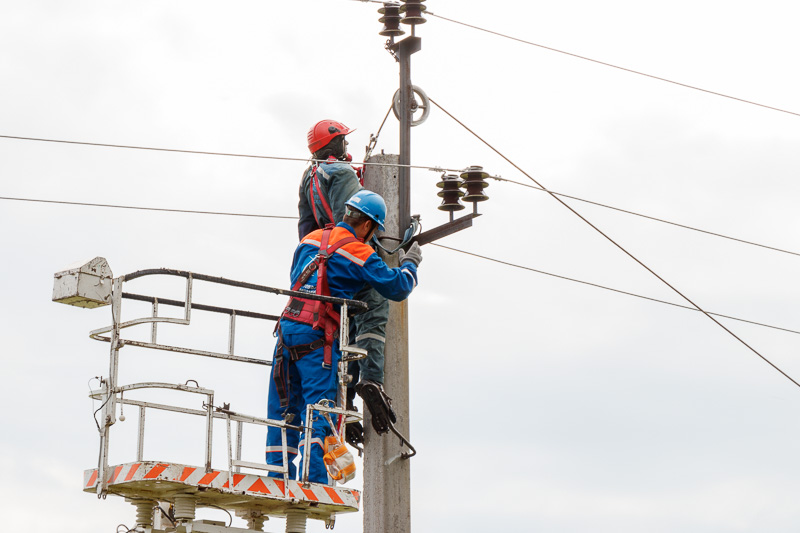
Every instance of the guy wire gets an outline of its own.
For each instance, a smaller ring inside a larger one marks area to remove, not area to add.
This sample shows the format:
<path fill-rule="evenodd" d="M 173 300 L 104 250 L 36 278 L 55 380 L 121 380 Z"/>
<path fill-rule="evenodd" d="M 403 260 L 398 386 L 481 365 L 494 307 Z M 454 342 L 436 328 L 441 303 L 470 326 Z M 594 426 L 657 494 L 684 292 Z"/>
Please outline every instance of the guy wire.
<path fill-rule="evenodd" d="M 451 118 L 520 172 L 527 177 L 544 191 L 623 252 L 699 311 L 755 354 L 789 380 L 800 389 L 800 384 L 759 352 L 686 296 L 622 246 L 601 230 L 555 194 L 546 188 L 534 178 L 520 167 L 446 110 L 429 96 L 430 101 Z"/>

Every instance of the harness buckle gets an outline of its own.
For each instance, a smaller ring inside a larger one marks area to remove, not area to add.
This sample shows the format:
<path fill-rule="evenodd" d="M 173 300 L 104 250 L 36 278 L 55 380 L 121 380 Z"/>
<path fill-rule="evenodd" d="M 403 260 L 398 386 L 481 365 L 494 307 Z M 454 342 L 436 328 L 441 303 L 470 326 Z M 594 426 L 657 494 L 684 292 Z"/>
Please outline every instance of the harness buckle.
<path fill-rule="evenodd" d="M 293 317 L 298 317 L 301 313 L 305 305 L 305 303 L 295 298 L 291 298 L 289 302 L 285 308 L 283 312 L 284 316 Z"/>

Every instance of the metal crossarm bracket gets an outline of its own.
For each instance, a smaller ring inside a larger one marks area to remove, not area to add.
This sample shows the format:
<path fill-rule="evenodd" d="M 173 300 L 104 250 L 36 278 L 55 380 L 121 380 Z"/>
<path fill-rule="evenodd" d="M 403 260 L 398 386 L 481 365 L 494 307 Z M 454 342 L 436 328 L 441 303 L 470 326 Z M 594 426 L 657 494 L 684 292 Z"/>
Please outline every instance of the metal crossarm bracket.
<path fill-rule="evenodd" d="M 426 231 L 419 234 L 412 239 L 412 242 L 416 242 L 420 245 L 428 244 L 442 238 L 472 226 L 472 220 L 481 215 L 476 213 L 471 213 L 461 217 L 432 229 Z"/>

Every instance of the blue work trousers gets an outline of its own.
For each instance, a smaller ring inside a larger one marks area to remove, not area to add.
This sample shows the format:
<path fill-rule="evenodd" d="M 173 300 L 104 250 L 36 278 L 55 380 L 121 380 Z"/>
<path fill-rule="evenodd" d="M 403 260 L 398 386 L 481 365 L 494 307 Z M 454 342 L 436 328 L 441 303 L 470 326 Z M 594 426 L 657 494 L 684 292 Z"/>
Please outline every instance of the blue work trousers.
<path fill-rule="evenodd" d="M 273 358 L 273 367 L 270 376 L 268 400 L 268 419 L 281 420 L 286 415 L 294 415 L 292 424 L 306 426 L 306 406 L 324 399 L 336 401 L 338 362 L 341 356 L 337 339 L 332 346 L 332 360 L 330 368 L 323 367 L 323 348 L 319 348 L 296 361 L 290 361 L 288 350 L 283 349 L 283 363 L 288 387 L 289 406 L 281 409 L 280 400 L 274 380 L 275 366 L 277 362 Z M 315 413 L 312 433 L 308 481 L 325 484 L 329 483 L 328 475 L 323 461 L 323 445 L 325 437 L 333 434 L 326 420 L 319 413 Z M 307 325 L 281 319 L 281 326 L 283 342 L 286 346 L 298 346 L 308 344 L 322 337 L 323 333 Z M 294 430 L 287 429 L 287 439 L 289 470 L 289 478 L 300 479 L 294 461 L 299 452 L 301 456 L 300 470 L 302 474 L 303 462 L 309 455 L 303 451 L 305 434 Z M 266 447 L 266 463 L 272 465 L 282 466 L 281 429 L 276 427 L 268 427 Z M 270 473 L 270 477 L 283 477 L 278 473 Z"/>

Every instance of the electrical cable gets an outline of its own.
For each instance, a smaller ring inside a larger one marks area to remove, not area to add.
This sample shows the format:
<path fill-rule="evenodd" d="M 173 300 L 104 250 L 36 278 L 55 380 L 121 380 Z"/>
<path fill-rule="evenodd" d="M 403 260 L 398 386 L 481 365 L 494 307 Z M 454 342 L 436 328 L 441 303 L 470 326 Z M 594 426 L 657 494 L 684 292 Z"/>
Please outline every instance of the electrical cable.
<path fill-rule="evenodd" d="M 800 116 L 800 113 L 763 104 L 691 85 L 616 65 L 584 56 L 525 40 L 470 24 L 462 22 L 439 15 L 429 11 L 425 11 L 426 14 L 457 24 L 525 44 L 555 52 L 628 72 L 687 88 L 745 103 L 797 116 Z"/>
<path fill-rule="evenodd" d="M 449 247 L 435 243 L 432 244 L 458 252 L 503 264 L 563 279 L 597 287 L 615 292 L 670 305 L 692 310 L 697 310 L 690 307 L 661 300 L 604 286 L 538 270 L 469 252 Z M 297 219 L 298 217 L 277 216 L 273 217 L 266 215 L 252 215 L 236 213 L 225 213 L 152 208 L 121 206 L 117 206 L 102 204 L 93 204 L 73 202 L 61 202 L 42 200 L 35 200 L 12 198 L 18 200 L 53 203 L 65 203 L 69 205 L 100 207 L 143 209 L 156 211 L 179 212 L 224 215 L 281 218 Z M 717 313 L 711 313 L 712 315 L 770 328 L 800 334 L 800 331 L 798 331 L 721 314 Z M 383 236 L 382 238 L 401 242 L 403 240 L 387 236 Z M 103 408 L 102 404 L 95 412 L 95 422 L 100 430 L 99 424 L 96 419 L 96 412 Z M 529 185 L 512 181 L 512 183 L 516 183 L 523 186 L 530 187 Z M 747 243 L 759 246 L 764 246 L 754 243 Z M 796 255 L 800 255 L 793 252 L 785 252 Z M 538 190 L 544 190 L 537 187 L 532 187 Z M 645 215 L 639 215 L 648 218 L 652 218 Z M 503 181 L 511 181 L 503 179 L 499 178 Z M 0 199 L 9 199 L 1 197 Z"/>
<path fill-rule="evenodd" d="M 274 156 L 243 154 L 235 153 L 215 152 L 153 147 L 147 147 L 131 145 L 119 145 L 115 144 L 87 142 L 27 137 L 4 135 L 0 135 L 0 138 L 46 142 L 105 147 L 142 150 L 170 152 L 194 154 L 222 156 L 279 160 L 292 161 L 308 161 L 308 158 L 298 158 Z"/>
<path fill-rule="evenodd" d="M 758 243 L 690 226 L 616 207 L 609 205 L 554 191 L 544 191 L 549 193 L 605 208 L 699 232 L 718 237 L 783 253 L 800 256 L 800 253 Z M 242 154 L 229 154 L 223 153 L 134 146 L 126 146 L 109 144 L 34 138 L 0 135 L 0 138 L 74 144 L 104 147 L 124 148 L 215 155 L 238 157 L 248 157 L 270 159 L 281 159 L 306 162 L 315 160 L 299 158 L 274 158 L 270 156 L 265 156 Z M 266 218 L 297 218 L 272 215 L 265 215 L 200 211 L 150 208 L 101 204 L 88 204 L 73 202 L 72 205 L 84 205 L 104 207 L 117 207 L 122 208 L 221 215 L 259 217 Z M 460 172 L 464 169 L 452 169 L 435 166 L 415 165 L 405 165 L 371 162 L 370 165 L 381 166 L 401 166 L 438 172 L 450 171 L 455 172 Z M 542 191 L 542 188 L 497 176 L 491 176 L 493 180 L 502 181 Z M 70 202 L 62 202 L 46 200 L 6 197 L 0 197 L 0 200 L 13 200 L 35 202 L 45 202 L 70 204 Z M 354 164 L 366 164 L 363 162 L 350 162 Z"/>
<path fill-rule="evenodd" d="M 566 194 L 553 191 L 548 191 L 551 193 L 564 198 L 567 198 L 627 214 L 678 227 L 745 244 L 759 247 L 783 253 L 800 256 L 800 253 L 750 241 L 683 224 L 652 216 L 632 211 Z M 489 176 L 489 178 L 497 181 L 510 183 L 544 192 L 548 192 L 546 190 L 536 186 L 496 176 Z"/>
<path fill-rule="evenodd" d="M 564 280 L 578 283 L 654 302 L 693 311 L 699 311 L 696 308 L 618 289 L 582 280 L 548 272 L 525 266 L 501 260 L 433 242 L 429 244 L 442 248 L 470 256 L 482 259 L 504 265 Z M 773 329 L 800 335 L 800 331 L 781 327 L 713 312 L 708 312 L 712 315 L 754 325 Z"/>
<path fill-rule="evenodd" d="M 205 503 L 201 504 L 198 504 L 204 507 L 212 507 L 223 511 L 227 513 L 229 518 L 229 522 L 227 527 L 231 527 L 232 523 L 232 517 L 231 513 L 227 510 L 219 506 L 212 504 Z"/>
<path fill-rule="evenodd" d="M 297 216 L 251 214 L 243 213 L 174 209 L 170 208 L 157 208 L 137 206 L 129 206 L 80 202 L 75 202 L 0 196 L 0 200 L 46 203 L 82 206 L 115 208 L 153 211 L 217 215 L 263 218 L 288 219 L 297 219 Z M 737 242 L 791 255 L 800 256 L 800 253 L 710 231 L 632 211 L 566 194 L 553 191 L 548 191 L 552 194 L 627 214 L 678 227 Z M 506 182 L 544 192 L 549 192 L 539 187 L 496 176 L 491 176 L 488 178 L 502 182 Z"/>
<path fill-rule="evenodd" d="M 297 216 L 255 214 L 177 209 L 169 208 L 160 208 L 79 202 L 62 201 L 13 197 L 0 197 L 1 200 L 59 204 L 78 206 L 100 207 L 126 209 L 182 213 L 217 215 L 262 218 L 286 219 L 297 220 Z M 628 210 L 562 193 L 548 191 L 552 194 L 631 215 L 674 226 L 737 242 L 791 255 L 800 256 L 800 253 L 734 237 L 706 230 Z M 539 187 L 496 176 L 490 176 L 490 179 L 510 183 L 544 192 L 549 192 Z"/>
<path fill-rule="evenodd" d="M 171 522 L 172 526 L 176 526 L 176 521 L 170 515 L 167 511 L 163 510 L 165 509 L 159 505 L 157 506 L 159 510 L 160 510 L 161 514 Z"/>
<path fill-rule="evenodd" d="M 96 416 L 97 412 L 98 412 L 105 407 L 105 405 L 109 402 L 113 395 L 114 394 L 110 394 L 106 399 L 100 406 L 98 409 L 93 412 L 93 418 L 97 426 L 98 430 L 101 430 L 99 423 L 96 418 Z"/>
<path fill-rule="evenodd" d="M 799 383 L 794 380 L 741 339 L 709 315 L 713 315 L 795 333 L 796 331 L 719 314 L 705 312 L 652 271 L 557 197 L 561 196 L 669 224 L 740 242 L 794 255 L 800 255 L 797 253 L 731 237 L 633 212 L 587 200 L 551 191 L 543 187 L 524 171 L 456 118 L 431 99 L 432 103 L 480 140 L 523 174 L 536 183 L 538 187 L 497 177 L 495 179 L 537 189 L 548 193 L 645 268 L 686 300 L 695 305 L 695 310 L 701 311 L 726 331 L 795 384 L 800 387 Z M 293 216 L 269 215 L 187 210 L 114 205 L 7 197 L 0 197 L 0 200 L 9 200 L 85 206 L 187 213 L 286 219 L 298 219 Z M 270 160 L 270 156 L 251 156 L 239 154 L 232 154 L 127 146 L 42 139 L 15 137 L 0 135 L 3 138 L 52 142 L 64 142 L 72 144 L 85 144 L 95 146 L 131 148 L 217 155 L 239 155 L 243 157 L 262 157 Z M 680 305 L 605 287 L 597 286 L 611 290 L 680 307 Z M 433 170 L 443 170 L 433 167 L 408 165 L 409 167 Z M 94 419 L 99 430 L 99 424 L 96 419 L 96 414 L 108 400 L 94 412 Z M 295 158 L 291 160 L 308 161 L 305 159 Z M 572 280 L 591 285 L 591 283 Z M 502 261 L 485 258 L 502 263 Z"/>
<path fill-rule="evenodd" d="M 160 208 L 79 202 L 62 201 L 39 199 L 12 197 L 0 197 L 1 200 L 59 204 L 78 206 L 100 207 L 180 213 L 217 215 L 263 218 L 288 219 L 297 220 L 297 216 L 251 214 L 243 213 L 174 209 L 170 208 Z M 674 226 L 737 242 L 791 255 L 800 256 L 800 253 L 734 237 L 671 221 L 597 202 L 566 194 L 549 190 L 552 194 L 631 215 Z M 488 177 L 497 181 L 506 182 L 547 193 L 543 188 L 496 176 Z"/>
<path fill-rule="evenodd" d="M 459 120 L 451 114 L 429 96 L 430 101 L 451 118 L 524 175 L 550 195 L 554 199 L 624 253 L 699 311 L 760 358 L 789 380 L 800 389 L 799 383 L 758 351 L 703 309 L 635 256 L 625 248 L 614 240 L 563 200 L 547 189 L 539 182 Z"/>
<path fill-rule="evenodd" d="M 95 401 L 94 397 L 92 397 L 91 393 L 93 390 L 91 387 L 91 382 L 95 379 L 99 381 L 102 387 L 102 379 L 96 376 L 91 378 L 87 381 L 87 386 L 90 392 L 90 400 L 92 405 L 92 409 L 94 409 Z M 96 414 L 98 410 L 93 412 L 93 418 L 97 426 L 98 432 L 100 429 L 99 423 L 96 418 Z M 103 407 L 101 406 L 100 410 Z"/>
<path fill-rule="evenodd" d="M 306 162 L 327 162 L 327 160 L 317 160 L 312 158 L 288 157 L 250 154 L 219 152 L 167 148 L 139 146 L 64 140 L 4 135 L 0 135 L 0 138 L 40 142 L 59 143 L 100 147 L 128 149 L 206 155 L 263 159 L 272 160 Z M 369 164 L 375 166 L 390 166 L 394 167 L 401 166 L 438 172 L 447 171 L 459 172 L 464 169 L 447 169 L 447 168 L 416 165 L 402 165 L 395 163 L 382 163 L 370 162 Z M 350 164 L 363 164 L 365 162 L 351 161 Z"/>
<path fill-rule="evenodd" d="M 99 207 L 125 209 L 153 211 L 200 214 L 233 216 L 263 218 L 286 219 L 297 220 L 298 216 L 273 215 L 253 214 L 226 212 L 221 212 L 164 208 L 159 208 L 136 206 L 131 206 L 77 202 L 11 197 L 0 197 L 0 200 L 18 201 L 44 203 L 59 204 L 79 206 Z"/>

